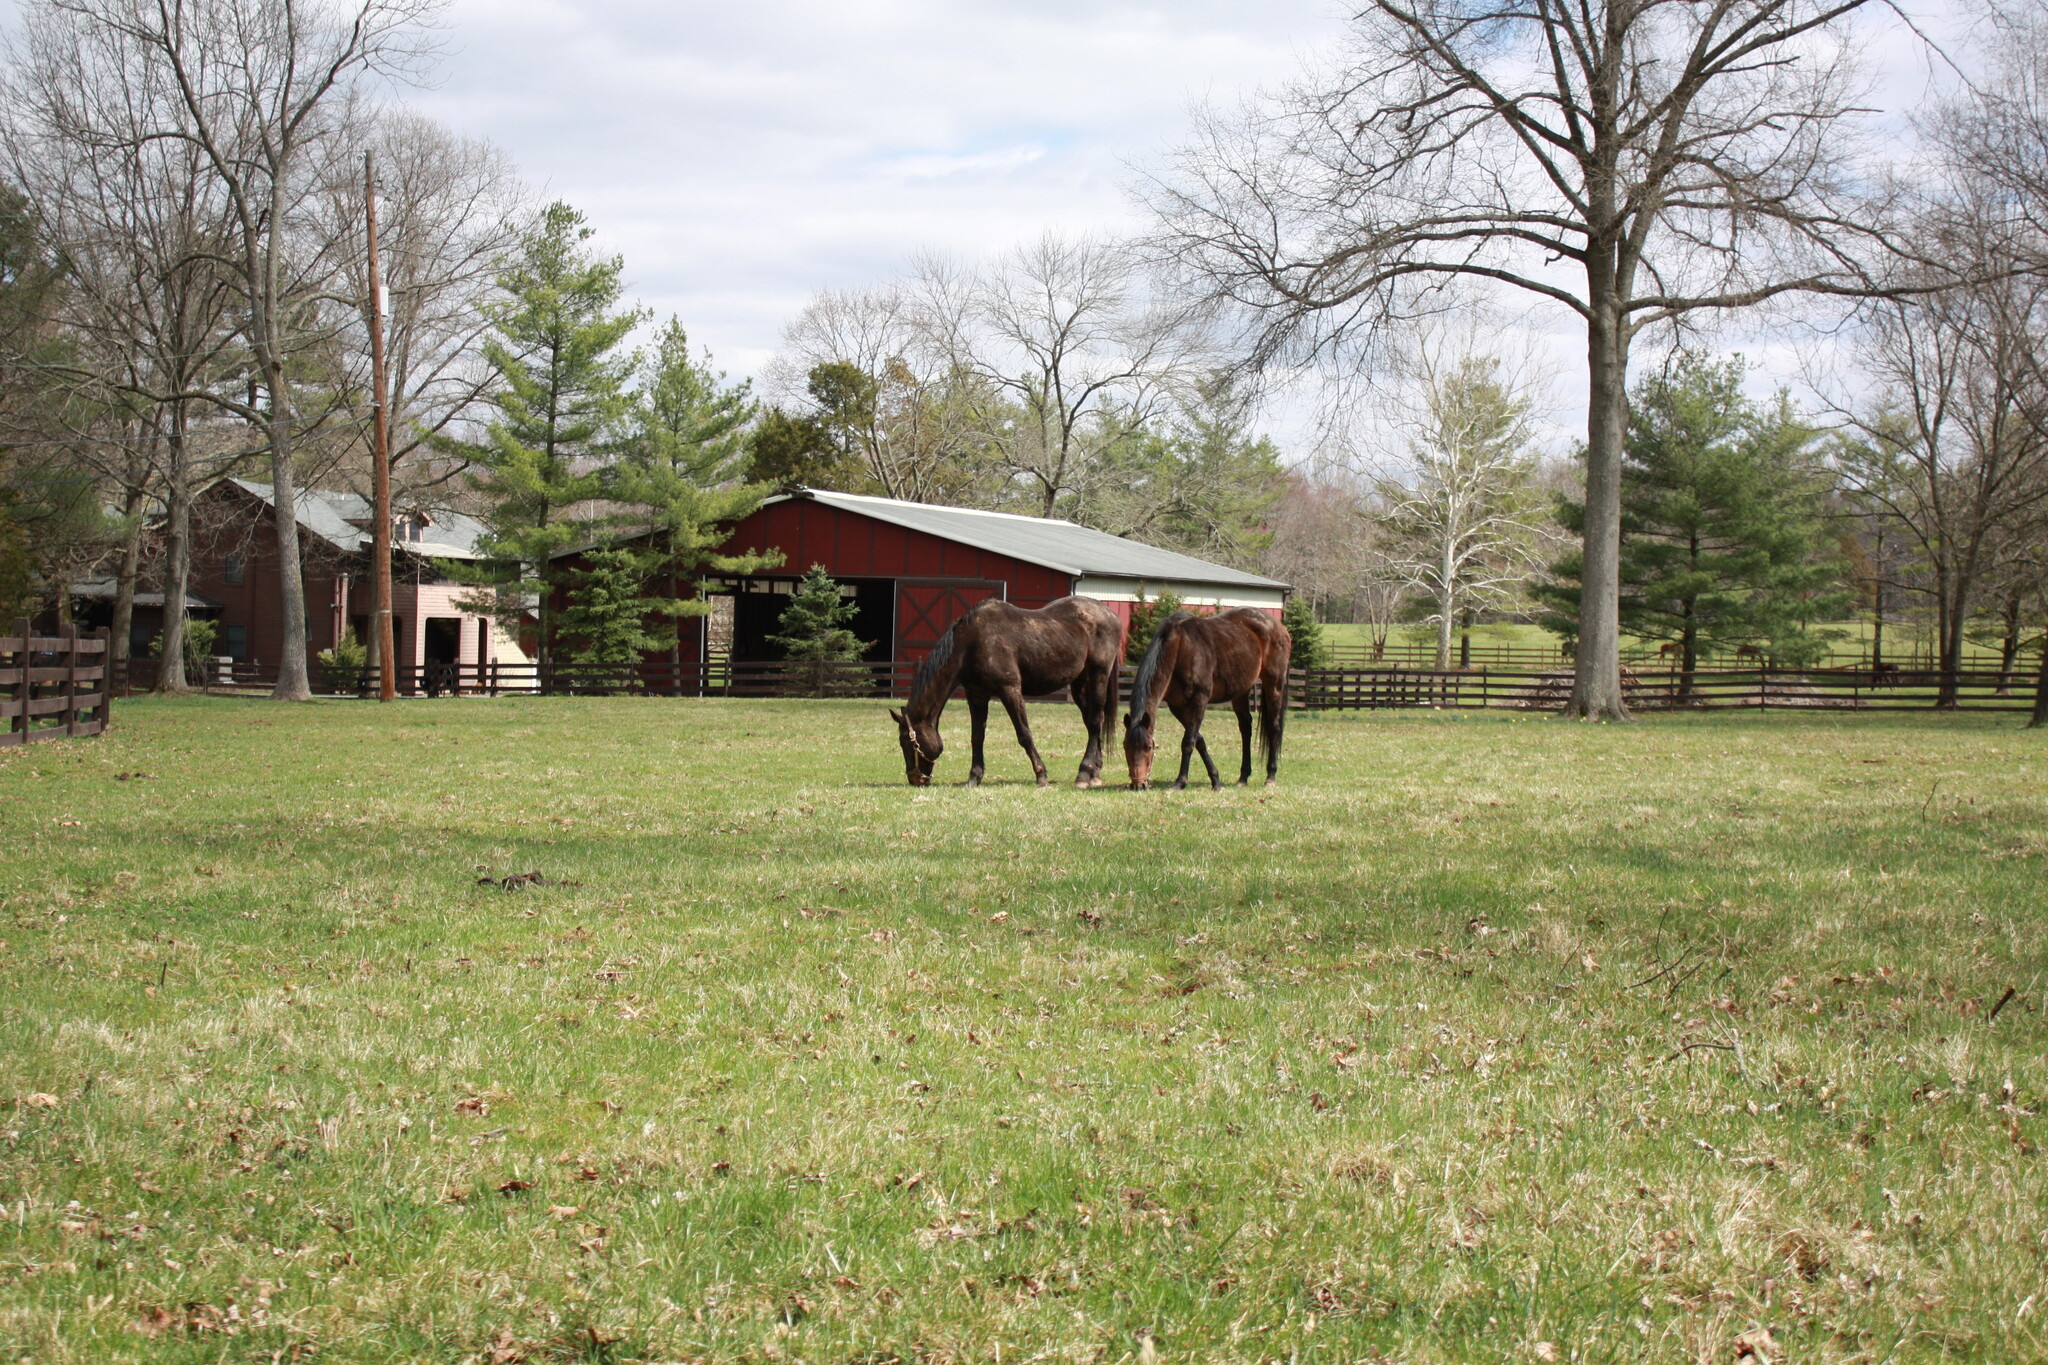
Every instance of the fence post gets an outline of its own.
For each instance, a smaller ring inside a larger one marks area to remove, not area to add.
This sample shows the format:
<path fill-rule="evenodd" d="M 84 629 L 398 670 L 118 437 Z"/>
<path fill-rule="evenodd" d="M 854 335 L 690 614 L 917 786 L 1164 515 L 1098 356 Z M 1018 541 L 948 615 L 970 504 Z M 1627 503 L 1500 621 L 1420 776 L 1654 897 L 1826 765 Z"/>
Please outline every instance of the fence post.
<path fill-rule="evenodd" d="M 110 730 L 112 703 L 114 696 L 113 671 L 113 660 L 110 628 L 101 626 L 95 634 L 101 645 L 101 683 L 97 713 L 99 732 L 104 734 Z"/>
<path fill-rule="evenodd" d="M 1769 669 L 1767 664 L 1759 664 L 1759 711 L 1767 711 L 1769 699 Z"/>
<path fill-rule="evenodd" d="M 67 737 L 77 737 L 77 712 L 78 634 L 75 620 L 65 624 L 61 637 L 64 643 L 66 677 L 62 684 L 62 708 L 60 712 L 61 722 Z"/>
<path fill-rule="evenodd" d="M 10 723 L 10 729 L 22 733 L 24 743 L 29 726 L 28 704 L 32 691 L 30 672 L 33 654 L 30 648 L 30 621 L 26 616 L 16 619 L 14 630 L 19 637 L 19 651 L 15 657 L 19 667 L 15 696 L 16 714 Z"/>

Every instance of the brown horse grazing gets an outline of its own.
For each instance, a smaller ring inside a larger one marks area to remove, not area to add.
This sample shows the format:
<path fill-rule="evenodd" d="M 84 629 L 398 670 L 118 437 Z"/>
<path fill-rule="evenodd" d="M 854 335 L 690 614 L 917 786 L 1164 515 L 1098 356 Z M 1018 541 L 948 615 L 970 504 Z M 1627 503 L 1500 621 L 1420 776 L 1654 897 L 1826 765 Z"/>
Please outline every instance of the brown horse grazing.
<path fill-rule="evenodd" d="M 1205 712 L 1211 701 L 1229 701 L 1237 714 L 1243 750 L 1239 784 L 1248 783 L 1252 769 L 1251 692 L 1257 686 L 1260 694 L 1260 741 L 1266 757 L 1266 783 L 1275 782 L 1284 727 L 1292 636 L 1269 613 L 1251 608 L 1236 608 L 1208 618 L 1178 611 L 1162 622 L 1139 668 L 1126 721 L 1125 750 L 1133 789 L 1149 788 L 1154 754 L 1157 709 L 1163 699 L 1184 728 L 1180 767 L 1174 790 L 1185 789 L 1192 754 L 1199 751 L 1214 788 L 1221 788 L 1220 775 L 1201 734 Z"/>
<path fill-rule="evenodd" d="M 991 696 L 1003 703 L 1040 786 L 1048 785 L 1047 769 L 1034 743 L 1025 710 L 1025 695 L 1046 695 L 1067 686 L 1087 728 L 1088 744 L 1076 780 L 1077 787 L 1100 787 L 1108 728 L 1114 713 L 1123 635 L 1118 616 L 1093 598 L 1070 596 L 1033 611 L 992 599 L 977 604 L 950 626 L 914 674 L 906 708 L 889 712 L 897 724 L 910 785 L 929 786 L 935 762 L 944 751 L 937 722 L 956 684 L 965 690 L 972 726 L 972 762 L 966 785 L 979 786 L 984 773 L 984 739 Z"/>

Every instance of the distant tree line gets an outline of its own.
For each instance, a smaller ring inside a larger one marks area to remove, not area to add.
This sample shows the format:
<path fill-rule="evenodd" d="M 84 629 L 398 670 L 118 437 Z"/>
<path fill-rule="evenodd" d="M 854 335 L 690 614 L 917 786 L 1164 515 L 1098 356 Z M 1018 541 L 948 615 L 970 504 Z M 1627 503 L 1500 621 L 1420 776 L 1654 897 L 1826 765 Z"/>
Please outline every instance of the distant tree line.
<path fill-rule="evenodd" d="M 26 0 L 6 49 L 0 130 L 0 612 L 55 607 L 80 577 L 114 579 L 118 651 L 140 584 L 165 592 L 164 655 L 182 658 L 196 493 L 229 471 L 276 486 L 288 640 L 277 695 L 307 695 L 292 490 L 368 486 L 364 153 L 382 185 L 395 462 L 401 499 L 470 511 L 489 528 L 471 599 L 501 615 L 531 616 L 543 659 L 617 661 L 679 648 L 680 589 L 696 575 L 768 569 L 772 547 L 719 555 L 728 526 L 788 484 L 1063 518 L 1289 581 L 1295 618 L 1425 629 L 1445 667 L 1477 623 L 1541 620 L 1574 644 L 1574 715 L 1619 718 L 1622 641 L 1663 644 L 1683 676 L 1738 650 L 1793 666 L 1823 658 L 1846 621 L 1865 622 L 1873 664 L 1896 655 L 1901 628 L 1930 638 L 1948 704 L 1967 650 L 1988 647 L 2012 680 L 2048 625 L 2048 11 L 2039 0 L 1990 0 L 1956 62 L 1967 78 L 1914 114 L 1912 183 L 1878 173 L 1849 75 L 1876 0 L 1762 0 L 1618 7 L 1361 5 L 1330 62 L 1240 114 L 1210 116 L 1146 190 L 1153 227 L 1133 241 L 1046 235 L 968 262 L 919 257 L 896 280 L 820 294 L 792 320 L 758 392 L 627 299 L 623 264 L 569 204 L 537 204 L 499 153 L 409 112 L 389 94 L 435 70 L 435 0 Z M 1546 382 L 1480 325 L 1510 293 L 1570 317 L 1588 356 L 1585 436 L 1565 450 L 1539 440 Z M 1707 345 L 1705 322 L 1802 300 L 1836 326 L 1804 410 Z M 1283 452 L 1265 398 L 1311 379 L 1342 398 Z"/>

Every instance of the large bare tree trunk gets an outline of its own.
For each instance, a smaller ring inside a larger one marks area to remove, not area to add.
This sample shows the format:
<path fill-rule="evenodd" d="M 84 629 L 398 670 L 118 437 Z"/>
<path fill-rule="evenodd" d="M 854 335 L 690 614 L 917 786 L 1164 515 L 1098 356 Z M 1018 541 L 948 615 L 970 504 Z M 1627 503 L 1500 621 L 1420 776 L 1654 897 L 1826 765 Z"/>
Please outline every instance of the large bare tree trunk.
<path fill-rule="evenodd" d="M 1959 679 L 1968 613 L 1968 581 L 1959 574 L 1951 583 L 1946 584 L 1940 611 L 1937 666 L 1938 682 L 1936 709 L 1955 709 L 1959 707 Z"/>
<path fill-rule="evenodd" d="M 2041 657 L 2036 679 L 2034 702 L 2031 717 L 2027 728 L 2033 729 L 2048 728 L 2048 622 L 2044 622 L 2043 635 L 2040 647 Z"/>
<path fill-rule="evenodd" d="M 292 468 L 289 399 L 282 380 L 271 387 L 270 433 L 283 640 L 278 679 L 272 695 L 277 700 L 304 701 L 311 699 L 307 646 L 307 618 L 298 523 L 296 517 L 296 487 Z M 282 365 L 272 371 L 279 375 Z"/>
<path fill-rule="evenodd" d="M 1594 309 L 1589 327 L 1589 400 L 1581 595 L 1574 687 L 1564 714 L 1587 720 L 1630 720 L 1620 685 L 1619 636 L 1619 557 L 1621 460 L 1626 424 L 1626 381 L 1627 339 L 1617 308 L 1607 303 Z M 1596 282 L 1590 292 L 1596 300 L 1610 291 Z"/>
<path fill-rule="evenodd" d="M 1450 546 L 1447 541 L 1440 566 L 1441 577 L 1437 603 L 1438 627 L 1437 633 L 1436 666 L 1439 671 L 1449 670 L 1451 643 L 1454 626 L 1453 620 L 1454 594 L 1451 587 L 1455 580 L 1455 570 Z"/>
<path fill-rule="evenodd" d="M 134 600 L 139 575 L 143 529 L 142 509 L 145 501 L 143 487 L 131 483 L 124 498 L 123 513 L 126 525 L 117 572 L 116 590 L 110 632 L 109 689 L 126 681 L 130 657 Z"/>
<path fill-rule="evenodd" d="M 165 693 L 183 693 L 190 690 L 183 661 L 192 525 L 191 493 L 182 435 L 176 417 L 168 443 L 167 482 L 167 538 L 163 580 L 164 598 L 163 623 L 156 689 Z"/>

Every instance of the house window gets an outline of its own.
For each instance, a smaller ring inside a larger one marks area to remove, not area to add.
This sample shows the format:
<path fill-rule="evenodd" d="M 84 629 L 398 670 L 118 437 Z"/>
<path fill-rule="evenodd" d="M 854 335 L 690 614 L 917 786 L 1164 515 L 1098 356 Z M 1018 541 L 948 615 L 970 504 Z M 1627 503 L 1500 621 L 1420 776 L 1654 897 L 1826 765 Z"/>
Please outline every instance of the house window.
<path fill-rule="evenodd" d="M 228 656 L 238 661 L 245 660 L 247 653 L 247 626 L 232 624 L 225 624 L 222 629 L 222 650 Z"/>
<path fill-rule="evenodd" d="M 223 570 L 224 580 L 228 585 L 240 585 L 244 583 L 245 565 L 245 556 L 240 552 L 228 552 L 225 557 Z"/>

